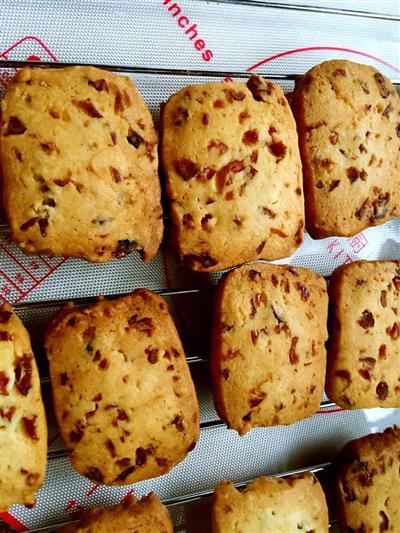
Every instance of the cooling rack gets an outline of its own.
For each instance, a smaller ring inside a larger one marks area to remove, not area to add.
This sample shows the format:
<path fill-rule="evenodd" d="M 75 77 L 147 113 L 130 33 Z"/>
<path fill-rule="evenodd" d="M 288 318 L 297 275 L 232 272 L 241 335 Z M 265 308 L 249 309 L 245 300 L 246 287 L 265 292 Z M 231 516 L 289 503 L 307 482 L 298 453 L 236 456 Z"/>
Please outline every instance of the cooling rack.
<path fill-rule="evenodd" d="M 173 87 L 179 87 L 190 83 L 213 80 L 242 80 L 251 76 L 249 71 L 243 72 L 232 70 L 212 70 L 161 68 L 137 66 L 97 64 L 90 61 L 90 65 L 122 74 L 137 75 L 142 79 L 157 80 L 161 84 L 163 77 L 174 78 Z M 270 2 L 262 0 L 212 0 L 212 3 L 228 4 L 266 8 L 270 7 L 311 12 L 339 14 L 353 16 L 386 20 L 400 20 L 400 17 L 358 10 L 352 10 L 304 5 L 289 5 L 282 2 Z M 15 306 L 17 313 L 24 319 L 29 316 L 29 321 L 33 323 L 40 316 L 40 324 L 72 298 L 62 299 L 32 301 L 20 303 Z M 208 498 L 212 493 L 211 489 L 185 494 L 174 498 L 164 499 L 164 503 L 169 507 L 174 518 L 176 531 L 184 531 L 184 524 L 178 524 L 187 506 L 194 502 Z M 0 63 L 0 69 L 9 69 L 16 70 L 25 66 L 38 66 L 46 68 L 57 68 L 84 64 L 74 62 L 22 61 L 2 59 Z M 175 299 L 192 295 L 208 293 L 212 299 L 213 285 L 205 287 L 198 287 L 158 289 L 151 288 L 163 297 Z M 286 91 L 290 91 L 298 74 L 294 73 L 280 73 L 257 70 L 257 73 L 268 79 L 276 80 Z M 208 360 L 207 353 L 196 353 L 185 349 L 192 374 L 196 377 L 197 368 L 206 365 Z M 49 447 L 48 461 L 55 461 L 65 458 L 67 453 L 61 441 L 53 438 L 53 442 Z M 319 476 L 329 470 L 331 463 L 327 462 L 305 468 L 286 471 L 276 475 L 286 476 L 309 470 Z M 215 416 L 209 416 L 200 422 L 202 432 L 224 427 L 224 423 Z M 323 399 L 320 406 L 320 413 L 342 410 L 327 399 Z M 73 299 L 75 305 L 86 305 L 97 301 L 97 296 L 87 296 Z M 41 370 L 41 383 L 46 396 L 49 397 L 48 390 L 51 382 L 45 370 Z M 50 527 L 38 528 L 30 531 L 51 531 L 62 524 L 55 524 Z M 7 234 L 10 228 L 4 221 L 0 223 L 0 232 Z M 400 77 L 391 79 L 398 90 L 400 86 Z M 149 106 L 156 120 L 158 116 L 158 108 Z M 251 479 L 236 484 L 237 488 L 243 488 Z M 106 298 L 116 298 L 123 293 L 106 294 Z M 334 527 L 336 523 L 334 516 L 330 522 L 330 527 Z M 42 351 L 43 347 L 35 347 L 35 353 L 37 348 Z"/>

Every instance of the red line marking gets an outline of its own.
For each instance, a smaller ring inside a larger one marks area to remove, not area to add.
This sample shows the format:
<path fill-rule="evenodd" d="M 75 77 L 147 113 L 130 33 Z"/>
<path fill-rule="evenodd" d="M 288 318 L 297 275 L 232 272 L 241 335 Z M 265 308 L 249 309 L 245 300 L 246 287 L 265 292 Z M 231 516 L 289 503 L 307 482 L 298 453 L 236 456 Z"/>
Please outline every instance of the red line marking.
<path fill-rule="evenodd" d="M 65 257 L 57 266 L 53 268 L 40 279 L 31 286 L 29 290 L 21 294 L 21 295 L 14 303 L 14 304 L 18 303 L 24 298 L 34 289 L 40 284 L 50 275 L 62 265 L 66 260 Z"/>
<path fill-rule="evenodd" d="M 27 40 L 33 40 L 37 42 L 48 54 L 54 61 L 59 61 L 56 57 L 51 51 L 43 42 L 41 39 L 36 36 L 32 35 L 29 35 L 24 37 L 15 43 L 9 48 L 7 50 L 0 54 L 0 57 L 3 57 L 19 45 L 26 41 Z"/>
<path fill-rule="evenodd" d="M 311 46 L 309 47 L 299 48 L 297 49 L 289 50 L 276 54 L 265 59 L 248 68 L 247 67 L 247 72 L 253 70 L 269 62 L 282 57 L 293 54 L 301 52 L 321 50 L 329 50 L 346 52 L 363 56 L 372 59 L 381 63 L 395 71 L 400 73 L 400 69 L 392 65 L 388 62 L 373 55 L 360 51 L 347 48 L 330 46 Z"/>
<path fill-rule="evenodd" d="M 53 268 L 52 266 L 43 256 L 39 255 L 38 257 L 40 258 L 45 265 L 51 269 Z"/>
<path fill-rule="evenodd" d="M 134 494 L 134 490 L 132 489 L 128 490 L 128 491 L 123 498 L 122 497 L 121 503 L 125 502 L 129 497 L 130 495 Z"/>
<path fill-rule="evenodd" d="M 337 412 L 344 411 L 344 409 L 339 407 L 329 410 L 319 410 L 318 409 L 317 414 L 328 414 Z"/>
<path fill-rule="evenodd" d="M 102 484 L 98 483 L 94 485 L 93 485 L 87 493 L 87 496 L 91 496 L 101 485 Z"/>
<path fill-rule="evenodd" d="M 24 293 L 4 271 L 0 270 L 0 274 L 4 276 L 3 277 L 7 279 L 8 282 L 12 284 L 17 291 L 22 295 L 24 294 Z"/>
<path fill-rule="evenodd" d="M 38 281 L 36 277 L 16 258 L 4 245 L 0 244 L 0 246 L 4 252 L 16 262 L 32 279 L 34 281 Z"/>
<path fill-rule="evenodd" d="M 0 519 L 7 523 L 8 524 L 18 532 L 22 532 L 29 531 L 28 527 L 18 520 L 8 512 L 1 512 L 0 515 Z"/>

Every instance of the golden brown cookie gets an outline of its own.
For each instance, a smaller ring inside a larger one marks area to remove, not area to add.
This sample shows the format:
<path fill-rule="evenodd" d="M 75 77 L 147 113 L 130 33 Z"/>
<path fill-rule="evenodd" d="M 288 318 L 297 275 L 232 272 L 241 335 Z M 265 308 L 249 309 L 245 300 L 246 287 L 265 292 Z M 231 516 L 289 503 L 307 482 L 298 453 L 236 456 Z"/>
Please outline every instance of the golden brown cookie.
<path fill-rule="evenodd" d="M 212 83 L 189 86 L 170 97 L 163 110 L 161 123 L 162 135 L 162 162 L 166 177 L 167 192 L 171 206 L 171 237 L 173 245 L 185 265 L 195 270 L 217 271 L 259 258 L 274 259 L 290 256 L 303 241 L 304 214 L 301 167 L 295 123 L 282 88 L 253 74 L 247 83 Z"/>
<path fill-rule="evenodd" d="M 215 307 L 212 341 L 212 353 L 211 360 L 216 408 L 222 418 L 242 435 L 253 427 L 289 424 L 312 415 L 319 409 L 325 377 L 326 355 L 324 344 L 327 338 L 327 313 L 328 301 L 325 280 L 313 272 L 297 267 L 256 263 L 241 267 L 227 274 L 218 285 Z"/>
<path fill-rule="evenodd" d="M 8 87 L 2 105 L 2 115 L 0 135 L 0 159 L 3 176 L 3 201 L 14 239 L 26 254 L 50 251 L 55 254 L 83 258 L 93 262 L 105 262 L 138 249 L 145 261 L 150 260 L 158 250 L 161 241 L 163 228 L 159 180 L 157 172 L 157 137 L 149 111 L 145 103 L 129 78 L 87 66 L 56 69 L 28 68 L 21 69 Z"/>
<path fill-rule="evenodd" d="M 213 533 L 295 533 L 302 532 L 328 533 L 328 510 L 324 493 L 321 486 L 313 474 L 307 472 L 303 474 L 293 475 L 286 478 L 273 478 L 261 477 L 253 481 L 240 493 L 231 482 L 224 481 L 219 484 L 214 493 L 212 515 Z"/>
<path fill-rule="evenodd" d="M 60 533 L 109 533 L 113 531 L 117 533 L 173 533 L 173 526 L 167 509 L 153 492 L 139 500 L 131 495 L 123 502 L 112 507 L 106 508 L 95 508 L 86 512 L 83 517 L 78 523 L 62 527 L 57 530 Z"/>
<path fill-rule="evenodd" d="M 400 99 L 392 83 L 373 67 L 344 60 L 332 60 L 313 67 L 306 75 L 297 79 L 293 97 L 293 109 L 297 124 L 301 155 L 303 164 L 307 229 L 315 239 L 333 235 L 351 236 L 369 226 L 381 224 L 400 214 Z"/>
<path fill-rule="evenodd" d="M 400 431 L 399 427 L 388 428 L 382 433 L 376 433 L 348 442 L 334 461 L 335 481 L 335 493 L 339 517 L 340 532 L 348 532 L 352 531 L 369 533 L 382 532 L 400 532 Z"/>
<path fill-rule="evenodd" d="M 326 381 L 326 391 L 330 399 L 345 408 L 352 409 L 379 407 L 400 407 L 400 261 L 358 261 L 341 267 L 334 271 L 329 289 L 330 297 L 330 334 L 328 348 L 328 361 Z"/>
<path fill-rule="evenodd" d="M 41 396 L 39 376 L 28 333 L 20 320 L 8 304 L 2 304 L 0 308 L 0 511 L 4 512 L 14 504 L 34 505 L 36 493 L 43 483 L 47 459 L 47 428 L 45 412 Z"/>
<path fill-rule="evenodd" d="M 104 300 L 86 307 L 68 308 L 57 313 L 49 325 L 46 333 L 45 344 L 50 366 L 55 412 L 62 436 L 70 453 L 71 462 L 79 472 L 97 482 L 113 485 L 130 484 L 137 481 L 162 475 L 182 460 L 195 445 L 199 435 L 199 411 L 194 387 L 181 343 L 165 302 L 161 297 L 145 289 L 138 289 L 131 294 L 112 301 Z"/>

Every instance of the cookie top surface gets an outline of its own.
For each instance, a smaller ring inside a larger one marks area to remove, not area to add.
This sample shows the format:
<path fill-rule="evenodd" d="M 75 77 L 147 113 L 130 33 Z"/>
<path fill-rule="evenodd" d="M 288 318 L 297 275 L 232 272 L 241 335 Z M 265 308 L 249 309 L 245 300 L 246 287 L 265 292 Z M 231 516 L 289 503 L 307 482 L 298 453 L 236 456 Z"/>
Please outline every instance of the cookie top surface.
<path fill-rule="evenodd" d="M 297 267 L 255 263 L 233 270 L 223 278 L 217 290 L 212 340 L 212 367 L 216 407 L 222 418 L 227 421 L 228 425 L 243 434 L 253 427 L 286 424 L 311 416 L 319 407 L 323 391 L 326 360 L 324 343 L 327 338 L 326 326 L 328 301 L 325 280 L 313 272 Z"/>
<path fill-rule="evenodd" d="M 300 531 L 315 531 L 319 533 L 326 533 L 328 529 L 328 510 L 323 491 L 319 483 L 313 474 L 308 472 L 303 474 L 293 475 L 286 478 L 272 478 L 262 477 L 253 481 L 240 493 L 231 482 L 222 481 L 215 491 L 213 499 L 213 533 L 290 533 Z"/>
<path fill-rule="evenodd" d="M 0 308 L 0 446 L 1 450 L 0 471 L 0 511 L 6 511 L 12 505 L 17 503 L 31 505 L 35 503 L 35 494 L 42 484 L 45 474 L 47 455 L 47 428 L 44 408 L 41 397 L 39 376 L 28 333 L 19 319 L 8 304 L 3 304 Z"/>
<path fill-rule="evenodd" d="M 67 309 L 59 312 L 50 323 L 46 334 L 45 345 L 49 361 L 56 417 L 73 464 L 79 472 L 100 483 L 122 485 L 165 474 L 194 447 L 199 435 L 199 416 L 197 399 L 183 349 L 165 301 L 150 291 L 140 289 L 127 296 L 111 301 L 103 301 L 87 307 Z"/>
<path fill-rule="evenodd" d="M 375 433 L 352 441 L 346 444 L 334 461 L 336 476 L 335 482 L 336 500 L 338 502 L 339 522 L 344 531 L 346 528 L 356 531 L 362 530 L 367 532 L 384 531 L 396 532 L 400 530 L 400 431 L 399 427 L 388 428 L 382 433 Z"/>
<path fill-rule="evenodd" d="M 330 314 L 331 333 L 328 348 L 328 364 L 326 390 L 330 398 L 343 407 L 356 409 L 378 407 L 400 407 L 400 261 L 359 261 L 341 267 L 333 273 L 329 290 L 331 303 Z"/>
<path fill-rule="evenodd" d="M 157 170 L 157 137 L 150 114 L 144 101 L 129 78 L 91 67 L 70 67 L 59 69 L 23 68 L 8 86 L 2 105 L 0 156 L 3 178 L 3 201 L 14 239 L 26 253 L 49 251 L 58 254 L 82 258 L 95 262 L 103 262 L 125 255 L 137 247 L 145 261 L 151 259 L 159 248 L 163 229 L 159 180 Z"/>
<path fill-rule="evenodd" d="M 119 533 L 173 533 L 173 526 L 167 509 L 153 492 L 138 501 L 131 495 L 123 502 L 115 506 L 107 508 L 97 508 L 87 511 L 84 516 L 78 523 L 62 527 L 57 530 L 60 533 L 110 533 L 110 531 L 116 531 Z"/>
<path fill-rule="evenodd" d="M 306 201 L 306 216 L 307 228 L 312 236 L 319 238 L 333 235 L 348 236 L 356 234 L 366 227 L 382 223 L 400 214 L 400 99 L 392 83 L 373 67 L 344 60 L 334 60 L 325 62 L 312 68 L 307 74 L 297 80 L 293 98 L 293 109 L 297 123 L 303 166 Z"/>
<path fill-rule="evenodd" d="M 252 76 L 248 83 L 209 83 L 186 87 L 170 97 L 162 112 L 162 144 L 161 157 L 166 176 L 167 193 L 171 204 L 172 240 L 184 264 L 195 270 L 216 271 L 259 258 L 274 259 L 289 256 L 303 241 L 304 214 L 301 167 L 295 123 L 290 108 L 281 88 L 256 76 Z"/>

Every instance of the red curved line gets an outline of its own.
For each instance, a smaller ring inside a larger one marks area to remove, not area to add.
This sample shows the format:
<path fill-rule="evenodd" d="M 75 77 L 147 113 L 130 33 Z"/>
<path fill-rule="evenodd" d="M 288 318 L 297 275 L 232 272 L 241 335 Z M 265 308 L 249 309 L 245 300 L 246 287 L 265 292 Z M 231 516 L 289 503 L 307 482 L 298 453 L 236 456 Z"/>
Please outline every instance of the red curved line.
<path fill-rule="evenodd" d="M 320 50 L 332 50 L 336 51 L 347 52 L 359 55 L 372 59 L 381 63 L 399 73 L 400 73 L 400 69 L 382 59 L 370 54 L 356 50 L 346 48 L 330 46 L 310 46 L 312 47 L 307 47 L 290 50 L 276 54 L 265 59 L 247 68 L 247 72 L 253 70 L 269 62 L 284 56 L 302 52 Z"/>
<path fill-rule="evenodd" d="M 41 39 L 33 35 L 29 35 L 22 38 L 15 43 L 5 51 L 0 54 L 0 58 L 6 55 L 15 48 L 19 45 L 27 40 L 35 40 L 48 54 L 54 61 L 58 61 L 56 57 L 51 51 L 44 43 Z"/>

